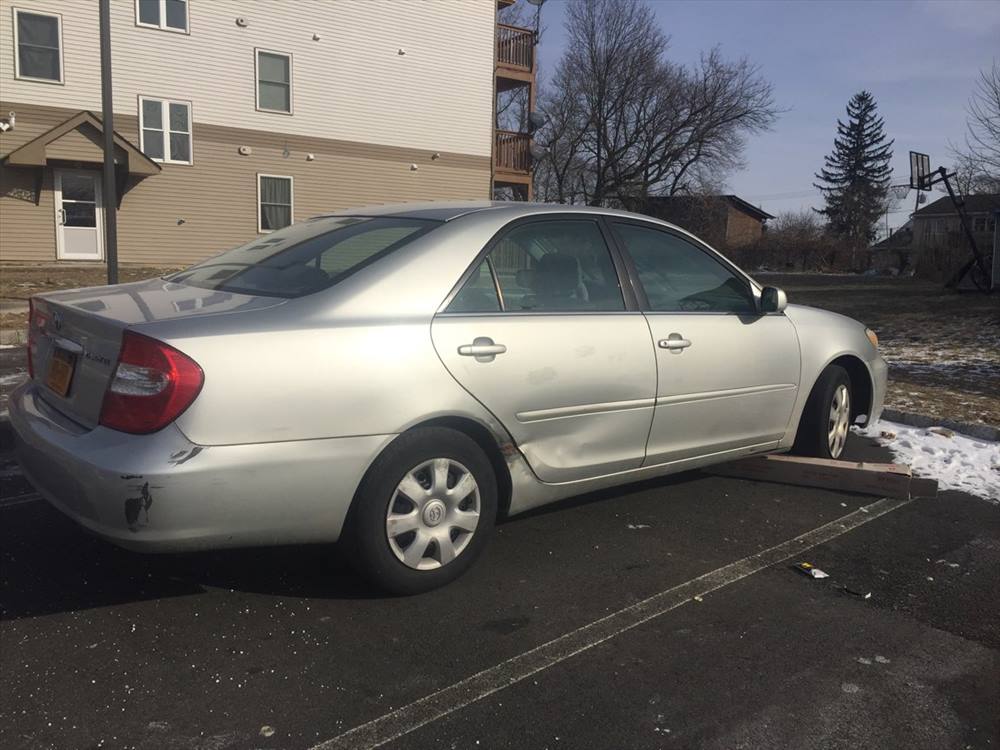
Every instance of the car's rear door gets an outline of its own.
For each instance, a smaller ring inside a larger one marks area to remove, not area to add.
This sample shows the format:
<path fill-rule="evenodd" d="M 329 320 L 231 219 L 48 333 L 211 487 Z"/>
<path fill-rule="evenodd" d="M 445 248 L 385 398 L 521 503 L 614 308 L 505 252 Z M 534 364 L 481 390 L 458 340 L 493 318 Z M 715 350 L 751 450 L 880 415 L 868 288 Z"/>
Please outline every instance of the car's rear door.
<path fill-rule="evenodd" d="M 799 385 L 800 351 L 794 325 L 781 313 L 760 314 L 750 282 L 711 252 L 686 237 L 650 223 L 613 219 L 610 225 L 639 288 L 635 290 L 648 320 L 658 364 L 656 407 L 645 460 L 649 465 L 755 447 L 773 447 L 786 431 Z"/>
<path fill-rule="evenodd" d="M 565 482 L 640 467 L 653 412 L 657 370 L 646 320 L 623 296 L 619 269 L 597 216 L 561 215 L 512 223 L 492 241 L 432 323 L 432 338 L 439 356 L 452 375 L 505 425 L 537 476 L 544 482 Z"/>

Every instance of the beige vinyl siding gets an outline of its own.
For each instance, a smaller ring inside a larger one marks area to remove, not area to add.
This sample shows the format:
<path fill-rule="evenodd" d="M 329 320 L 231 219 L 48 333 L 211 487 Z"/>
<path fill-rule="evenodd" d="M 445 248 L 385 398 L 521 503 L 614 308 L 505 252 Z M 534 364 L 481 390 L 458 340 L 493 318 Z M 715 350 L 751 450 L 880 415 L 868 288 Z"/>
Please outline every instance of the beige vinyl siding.
<path fill-rule="evenodd" d="M 51 169 L 46 169 L 43 176 L 40 205 L 35 205 L 36 172 L 31 170 L 9 168 L 0 163 L 0 261 L 56 261 L 56 243 L 53 192 L 53 174 Z"/>
<path fill-rule="evenodd" d="M 465 155 L 228 128 L 199 123 L 196 118 L 193 128 L 193 165 L 162 164 L 162 173 L 139 180 L 131 178 L 118 215 L 120 261 L 164 265 L 186 265 L 235 246 L 257 234 L 257 173 L 293 176 L 295 196 L 294 217 L 298 221 L 315 215 L 354 206 L 405 201 L 485 198 L 489 195 L 490 157 Z M 51 165 L 46 168 L 41 205 L 34 206 L 34 169 L 4 169 L 0 197 L 0 261 L 53 261 L 56 257 Z M 0 137 L 1 156 L 77 113 L 14 102 L 0 102 L 0 112 L 11 108 L 18 112 L 17 129 Z M 116 131 L 134 144 L 138 143 L 138 116 L 116 116 Z M 13 198 L 7 185 L 31 196 L 26 199 Z M 249 146 L 251 155 L 239 155 L 239 146 Z M 65 151 L 68 158 L 82 158 L 77 151 Z M 72 132 L 73 142 L 88 140 Z M 62 148 L 62 140 L 49 148 Z"/>
<path fill-rule="evenodd" d="M 190 34 L 168 33 L 136 25 L 134 0 L 111 0 L 115 113 L 136 116 L 137 95 L 192 102 L 195 122 L 264 132 L 277 132 L 483 156 L 491 154 L 495 0 L 297 0 L 293 2 L 248 2 L 244 0 L 190 0 Z M 5 99 L 77 110 L 100 108 L 100 76 L 97 3 L 86 0 L 0 0 L 0 91 Z M 14 8 L 62 15 L 64 86 L 15 80 L 12 25 Z M 294 115 L 257 111 L 254 49 L 278 50 L 292 55 Z M 237 16 L 246 19 L 246 28 L 235 24 Z"/>

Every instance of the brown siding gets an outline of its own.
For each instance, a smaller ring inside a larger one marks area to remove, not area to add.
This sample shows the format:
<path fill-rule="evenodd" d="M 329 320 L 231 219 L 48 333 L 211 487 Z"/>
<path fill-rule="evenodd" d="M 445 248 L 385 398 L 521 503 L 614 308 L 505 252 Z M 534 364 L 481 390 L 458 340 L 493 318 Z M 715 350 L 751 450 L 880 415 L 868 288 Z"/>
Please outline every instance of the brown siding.
<path fill-rule="evenodd" d="M 140 180 L 131 179 L 119 211 L 119 260 L 125 262 L 183 266 L 238 244 L 257 234 L 257 173 L 294 177 L 294 220 L 339 209 L 370 204 L 447 199 L 486 199 L 490 191 L 490 157 L 427 151 L 204 125 L 195 121 L 193 128 L 193 165 L 162 164 L 163 173 Z M 51 168 L 46 168 L 40 206 L 33 205 L 34 170 L 9 168 L 0 170 L 0 261 L 54 261 L 55 249 Z M 0 139 L 0 153 L 5 154 L 73 115 L 76 111 L 0 102 L 0 111 L 16 110 L 17 128 Z M 115 130 L 138 146 L 137 118 L 118 115 Z M 75 136 L 66 157 L 80 159 L 84 136 Z M 253 150 L 250 156 L 241 156 L 237 149 L 245 144 Z M 15 196 L 32 193 L 29 200 Z"/>
<path fill-rule="evenodd" d="M 731 248 L 740 247 L 751 243 L 759 239 L 762 235 L 762 223 L 758 220 L 731 206 L 728 209 L 728 217 L 726 235 L 726 247 Z"/>
<path fill-rule="evenodd" d="M 0 260 L 54 261 L 56 257 L 56 245 L 52 170 L 47 168 L 44 172 L 39 206 L 35 204 L 37 170 L 8 168 L 0 164 Z"/>

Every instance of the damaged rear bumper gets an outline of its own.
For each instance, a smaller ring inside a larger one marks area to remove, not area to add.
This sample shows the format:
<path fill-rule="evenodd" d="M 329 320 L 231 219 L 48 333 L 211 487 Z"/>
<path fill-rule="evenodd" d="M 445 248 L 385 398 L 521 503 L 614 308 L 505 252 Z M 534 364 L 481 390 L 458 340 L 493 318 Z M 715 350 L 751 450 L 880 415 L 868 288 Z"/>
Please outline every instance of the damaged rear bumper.
<path fill-rule="evenodd" d="M 90 531 L 121 546 L 138 551 L 173 551 L 242 546 L 337 541 L 355 491 L 370 462 L 394 436 L 371 436 L 224 446 L 199 446 L 190 442 L 174 424 L 150 435 L 131 435 L 101 427 L 88 430 L 62 416 L 42 399 L 33 383 L 26 383 L 11 394 L 9 407 L 17 454 L 27 478 L 50 503 Z"/>

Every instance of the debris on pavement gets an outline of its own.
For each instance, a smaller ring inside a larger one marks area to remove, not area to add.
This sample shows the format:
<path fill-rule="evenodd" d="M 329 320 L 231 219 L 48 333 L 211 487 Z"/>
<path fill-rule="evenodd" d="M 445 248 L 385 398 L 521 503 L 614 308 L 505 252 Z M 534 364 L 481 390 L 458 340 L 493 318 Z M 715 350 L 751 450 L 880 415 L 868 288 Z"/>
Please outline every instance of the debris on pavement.
<path fill-rule="evenodd" d="M 633 524 L 629 523 L 631 524 L 627 524 L 627 528 L 631 530 L 646 529 L 651 528 L 651 526 L 647 524 Z"/>
<path fill-rule="evenodd" d="M 867 600 L 871 598 L 871 592 L 850 587 L 846 585 L 842 587 L 842 591 L 847 594 L 857 597 L 864 600 Z"/>
<path fill-rule="evenodd" d="M 808 562 L 801 562 L 793 567 L 800 572 L 812 578 L 816 579 L 829 578 L 828 574 Z"/>

